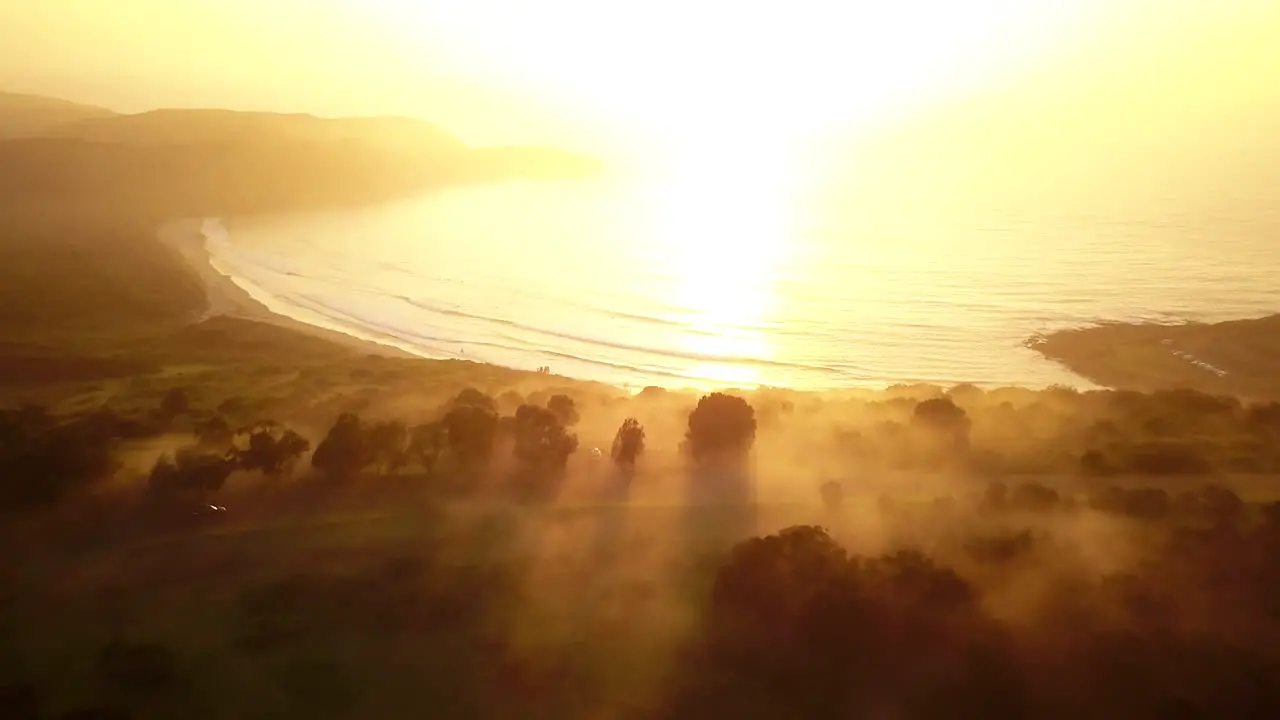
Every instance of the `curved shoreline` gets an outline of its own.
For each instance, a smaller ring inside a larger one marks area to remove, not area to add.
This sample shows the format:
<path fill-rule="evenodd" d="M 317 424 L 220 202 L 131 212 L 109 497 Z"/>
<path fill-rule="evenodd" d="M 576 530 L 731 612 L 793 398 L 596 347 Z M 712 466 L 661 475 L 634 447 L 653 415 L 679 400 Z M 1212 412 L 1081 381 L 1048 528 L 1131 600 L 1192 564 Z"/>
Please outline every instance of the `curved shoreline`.
<path fill-rule="evenodd" d="M 212 318 L 225 317 L 267 324 L 328 341 L 365 355 L 407 358 L 419 356 L 389 344 L 303 322 L 273 311 L 232 280 L 214 267 L 205 245 L 204 223 L 211 221 L 203 218 L 174 220 L 162 224 L 156 232 L 159 242 L 172 250 L 199 279 L 206 292 L 206 306 L 200 316 L 192 319 L 192 323 L 201 323 Z"/>
<path fill-rule="evenodd" d="M 1065 330 L 1029 339 L 1026 345 L 1045 357 L 1094 382 L 1109 388 L 1151 391 L 1178 388 L 1190 388 L 1209 393 L 1264 399 L 1280 398 L 1280 313 L 1262 317 L 1213 323 L 1145 324 L 1110 322 L 1089 327 Z"/>
<path fill-rule="evenodd" d="M 1103 387 L 1144 391 L 1190 388 L 1209 393 L 1266 399 L 1280 398 L 1280 313 L 1263 317 L 1214 323 L 1193 322 L 1178 324 L 1106 322 L 1087 327 L 1062 330 L 1027 339 L 1027 347 L 1087 381 Z M 156 231 L 161 243 L 172 250 L 198 278 L 205 289 L 207 301 L 204 311 L 191 322 L 199 323 L 212 318 L 225 317 L 262 323 L 331 342 L 361 354 L 406 358 L 426 358 L 422 354 L 383 339 L 361 335 L 355 328 L 332 328 L 304 321 L 275 311 L 215 267 L 206 245 L 205 223 L 212 219 L 183 219 L 163 223 Z"/>

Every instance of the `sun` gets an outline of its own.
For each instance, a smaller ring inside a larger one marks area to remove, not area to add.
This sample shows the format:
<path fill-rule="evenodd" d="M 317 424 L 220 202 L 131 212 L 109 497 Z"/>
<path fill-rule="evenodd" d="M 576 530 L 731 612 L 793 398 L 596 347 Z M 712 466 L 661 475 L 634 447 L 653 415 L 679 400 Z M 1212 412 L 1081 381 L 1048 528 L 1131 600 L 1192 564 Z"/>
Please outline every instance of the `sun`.
<path fill-rule="evenodd" d="M 355 7 L 413 38 L 427 65 L 505 85 L 568 117 L 585 118 L 611 131 L 614 156 L 629 153 L 654 173 L 642 237 L 672 283 L 657 290 L 685 315 L 663 341 L 683 365 L 674 370 L 696 384 L 748 386 L 776 381 L 761 369 L 785 366 L 785 349 L 771 346 L 779 320 L 788 316 L 780 286 L 786 266 L 801 249 L 805 184 L 814 180 L 809 154 L 822 146 L 813 139 L 890 122 L 897 114 L 992 80 L 1063 38 L 1105 0 L 797 0 L 730 3 L 726 0 L 648 0 L 644 2 L 581 0 L 470 0 L 413 3 L 408 0 L 363 0 Z"/>
<path fill-rule="evenodd" d="M 663 0 L 600 2 L 593 0 L 465 0 L 416 3 L 405 0 L 361 0 L 361 11 L 413 38 L 439 69 L 482 77 L 529 93 L 563 114 L 591 117 L 648 150 L 677 154 L 703 143 L 729 137 L 747 146 L 788 146 L 828 126 L 864 126 L 881 122 L 910 107 L 992 79 L 1027 63 L 1027 59 L 1064 39 L 1106 4 L 1103 0 L 916 0 L 878 1 L 799 0 L 732 3 L 727 0 Z"/>

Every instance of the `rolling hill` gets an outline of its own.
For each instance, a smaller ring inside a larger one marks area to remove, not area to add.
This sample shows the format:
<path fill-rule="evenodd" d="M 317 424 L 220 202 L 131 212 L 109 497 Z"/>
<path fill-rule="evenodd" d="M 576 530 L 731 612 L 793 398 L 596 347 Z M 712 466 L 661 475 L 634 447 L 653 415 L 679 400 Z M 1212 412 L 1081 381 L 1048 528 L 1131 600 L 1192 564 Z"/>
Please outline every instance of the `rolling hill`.
<path fill-rule="evenodd" d="M 417 119 L 388 117 L 324 118 L 307 115 L 217 110 L 160 110 L 128 115 L 51 99 L 6 95 L 0 110 L 0 125 L 16 130 L 0 138 L 0 336 L 26 340 L 131 334 L 186 318 L 203 297 L 186 268 L 153 238 L 156 228 L 167 220 L 183 217 L 249 215 L 327 209 L 384 202 L 451 185 L 588 175 L 600 169 L 596 159 L 556 148 L 516 147 L 472 149 L 439 127 Z"/>
<path fill-rule="evenodd" d="M 105 108 L 57 99 L 25 94 L 0 92 L 0 139 L 37 136 L 53 132 L 61 132 L 64 127 L 78 122 L 107 119 L 117 116 L 114 112 Z"/>

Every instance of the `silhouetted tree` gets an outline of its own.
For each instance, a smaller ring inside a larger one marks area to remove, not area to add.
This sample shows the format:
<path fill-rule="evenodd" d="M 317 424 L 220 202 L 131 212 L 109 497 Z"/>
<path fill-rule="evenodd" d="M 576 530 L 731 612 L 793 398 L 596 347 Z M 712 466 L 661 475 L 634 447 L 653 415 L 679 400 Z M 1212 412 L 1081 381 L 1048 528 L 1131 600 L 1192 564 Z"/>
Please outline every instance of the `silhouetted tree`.
<path fill-rule="evenodd" d="M 262 423 L 247 430 L 248 435 L 247 447 L 236 453 L 242 468 L 249 471 L 258 470 L 269 476 L 276 477 L 310 449 L 310 442 L 292 430 L 285 429 L 274 423 Z"/>
<path fill-rule="evenodd" d="M 915 406 L 912 415 L 912 425 L 934 436 L 945 440 L 944 445 L 955 451 L 966 451 L 969 446 L 969 434 L 971 422 L 966 412 L 947 397 L 937 397 L 922 401 Z"/>
<path fill-rule="evenodd" d="M 187 413 L 190 409 L 190 402 L 188 394 L 184 389 L 179 388 L 175 388 L 168 391 L 163 397 L 160 404 L 160 411 L 165 418 L 171 420 L 179 416 Z"/>
<path fill-rule="evenodd" d="M 555 474 L 563 470 L 570 455 L 577 449 L 578 443 L 576 436 L 567 431 L 553 411 L 542 407 L 526 404 L 519 408 L 515 416 L 515 455 L 525 468 L 536 475 Z"/>
<path fill-rule="evenodd" d="M 663 717 L 874 717 L 882 708 L 902 708 L 903 717 L 980 717 L 993 710 L 1001 717 L 1024 717 L 1014 655 L 1001 642 L 994 623 L 984 617 L 976 592 L 958 574 L 917 552 L 903 552 L 875 559 L 852 558 L 820 528 L 797 527 L 738 544 L 715 578 L 707 624 L 679 676 L 688 679 Z"/>
<path fill-rule="evenodd" d="M 283 463 L 279 463 L 274 467 L 287 466 L 311 449 L 311 442 L 293 430 L 287 430 L 276 440 L 276 457 L 283 459 Z"/>
<path fill-rule="evenodd" d="M 743 398 L 716 392 L 703 397 L 689 416 L 686 437 L 688 451 L 695 462 L 727 457 L 738 458 L 746 454 L 754 443 L 757 426 L 754 410 Z"/>
<path fill-rule="evenodd" d="M 659 400 L 667 397 L 669 391 L 665 388 L 658 386 L 646 386 L 635 396 L 639 399 L 646 400 Z"/>
<path fill-rule="evenodd" d="M 820 486 L 820 493 L 823 504 L 830 511 L 835 511 L 839 509 L 843 502 L 844 496 L 844 485 L 837 481 L 832 480 L 824 483 Z"/>
<path fill-rule="evenodd" d="M 526 400 L 524 396 L 513 390 L 506 390 L 497 397 L 496 402 L 497 408 L 500 412 L 507 413 L 513 413 L 521 405 L 525 404 Z"/>
<path fill-rule="evenodd" d="M 234 438 L 234 433 L 231 427 L 221 415 L 217 415 L 197 424 L 194 429 L 196 440 L 201 447 L 218 450 L 225 449 L 231 446 Z"/>
<path fill-rule="evenodd" d="M 4 413 L 0 420 L 0 507 L 28 507 L 51 503 L 64 497 L 71 491 L 112 475 L 118 466 L 114 459 L 114 450 L 120 436 L 122 423 L 114 413 L 102 411 L 60 422 L 43 413 L 19 410 Z"/>
<path fill-rule="evenodd" d="M 441 420 L 446 432 L 446 444 L 451 458 L 463 469 L 477 470 L 485 466 L 490 460 L 497 432 L 498 418 L 494 411 L 480 404 L 456 404 Z"/>
<path fill-rule="evenodd" d="M 172 459 L 167 455 L 160 456 L 153 466 L 148 479 L 148 491 L 154 498 L 171 499 L 187 496 L 200 496 L 220 490 L 228 478 L 240 465 L 235 456 L 203 452 L 196 446 L 179 449 Z"/>
<path fill-rule="evenodd" d="M 611 451 L 611 457 L 618 466 L 626 468 L 633 468 L 645 449 L 645 432 L 643 427 L 636 418 L 627 418 L 616 432 Z"/>
<path fill-rule="evenodd" d="M 1102 452 L 1095 449 L 1090 449 L 1081 456 L 1079 465 L 1082 473 L 1089 476 L 1100 476 L 1109 474 L 1113 471 L 1107 458 Z"/>
<path fill-rule="evenodd" d="M 344 413 L 337 418 L 334 425 L 315 450 L 311 462 L 314 467 L 333 479 L 344 480 L 354 478 L 372 459 L 364 428 L 358 416 L 352 413 Z"/>
<path fill-rule="evenodd" d="M 474 388 L 465 388 L 456 395 L 448 404 L 448 408 L 469 407 L 474 407 L 496 414 L 497 410 L 497 405 L 494 399 L 490 396 Z"/>
<path fill-rule="evenodd" d="M 1030 530 L 1025 529 L 1014 533 L 1002 533 L 991 536 L 981 536 L 968 538 L 964 544 L 964 549 L 969 556 L 979 563 L 992 564 L 1008 563 L 1031 552 L 1035 545 L 1035 539 Z"/>
<path fill-rule="evenodd" d="M 408 439 L 408 431 L 404 422 L 392 420 L 379 423 L 371 430 L 369 439 L 370 449 L 374 462 L 380 474 L 395 473 L 405 462 L 405 450 Z"/>
<path fill-rule="evenodd" d="M 1233 491 L 1218 485 L 1210 485 L 1195 491 L 1190 491 L 1180 494 L 1174 504 L 1174 509 L 1180 517 L 1188 521 L 1220 528 L 1235 528 L 1244 514 L 1244 503 Z"/>
<path fill-rule="evenodd" d="M 409 462 L 415 462 L 429 474 L 433 472 L 441 454 L 446 449 L 446 428 L 440 421 L 416 426 L 412 430 L 406 451 L 406 455 Z"/>
<path fill-rule="evenodd" d="M 547 402 L 547 407 L 555 416 L 559 424 L 567 428 L 576 425 L 579 420 L 579 415 L 573 398 L 563 394 L 552 395 Z"/>
<path fill-rule="evenodd" d="M 223 486 L 226 480 L 239 465 L 234 458 L 216 454 L 203 453 L 195 448 L 179 449 L 174 458 L 183 486 L 202 492 L 216 492 Z"/>

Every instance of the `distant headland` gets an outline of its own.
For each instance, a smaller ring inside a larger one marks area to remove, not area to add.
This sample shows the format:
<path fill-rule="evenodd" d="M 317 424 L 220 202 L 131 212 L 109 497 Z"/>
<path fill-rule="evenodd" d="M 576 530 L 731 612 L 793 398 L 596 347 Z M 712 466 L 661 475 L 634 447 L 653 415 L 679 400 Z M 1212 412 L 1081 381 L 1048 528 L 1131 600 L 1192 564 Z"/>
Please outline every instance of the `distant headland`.
<path fill-rule="evenodd" d="M 1280 398 L 1280 314 L 1257 318 L 1214 323 L 1156 324 L 1105 323 L 1090 327 L 1065 330 L 1029 339 L 1027 345 L 1047 358 L 1062 364 L 1074 372 L 1098 384 L 1113 388 L 1149 391 L 1182 387 L 1197 389 L 1207 393 L 1260 398 Z"/>

